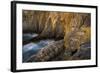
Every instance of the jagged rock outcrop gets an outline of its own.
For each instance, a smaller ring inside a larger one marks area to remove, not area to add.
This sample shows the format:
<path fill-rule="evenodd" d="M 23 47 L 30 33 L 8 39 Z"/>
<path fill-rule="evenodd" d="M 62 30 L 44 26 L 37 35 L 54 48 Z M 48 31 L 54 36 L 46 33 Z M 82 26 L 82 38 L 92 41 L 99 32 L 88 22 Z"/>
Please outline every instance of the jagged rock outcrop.
<path fill-rule="evenodd" d="M 70 57 L 70 60 L 80 60 L 87 59 L 91 59 L 91 47 L 90 42 L 86 42 L 85 44 L 82 44 L 80 50 L 77 51 L 74 55 Z"/>
<path fill-rule="evenodd" d="M 52 61 L 56 61 L 71 60 L 79 60 L 90 59 L 91 57 L 91 49 L 90 46 L 91 48 L 90 42 L 88 42 L 84 44 L 81 45 L 79 50 L 74 51 L 72 50 L 65 50 L 64 47 L 64 43 L 63 45 L 64 41 L 62 40 L 58 41 L 57 41 L 43 48 L 36 54 L 30 57 L 26 62 L 39 62 Z"/>
<path fill-rule="evenodd" d="M 64 12 L 60 13 L 62 12 L 54 12 L 50 11 L 52 12 L 42 11 L 35 11 L 29 10 L 31 11 L 23 10 L 23 32 L 29 32 L 27 31 L 32 32 L 39 33 L 41 37 L 46 37 L 55 38 L 53 37 L 58 38 L 64 38 L 62 37 L 66 38 L 67 35 L 71 32 L 77 30 L 82 26 L 85 25 L 90 26 L 91 22 L 90 24 L 91 20 L 90 22 L 90 14 L 86 13 L 78 13 Z"/>
<path fill-rule="evenodd" d="M 31 62 L 35 61 L 36 62 L 49 61 L 54 59 L 59 55 L 64 52 L 64 47 L 63 42 L 64 44 L 63 40 L 62 40 L 55 42 L 43 48 L 35 55 L 34 55 L 27 60 L 27 62 Z"/>
<path fill-rule="evenodd" d="M 74 49 L 72 50 L 79 49 L 80 48 L 80 44 L 84 43 L 85 42 L 90 40 L 90 34 L 91 36 L 90 31 L 91 33 L 90 27 L 85 26 L 84 23 L 86 20 L 86 16 L 87 18 L 88 14 L 81 14 L 77 13 L 74 17 L 75 18 L 71 18 L 73 19 L 69 22 L 71 23 L 67 25 L 71 25 L 66 27 L 66 32 L 64 38 L 64 42 L 65 40 L 64 44 L 66 49 L 72 49 L 70 50 Z M 68 29 L 67 30 L 67 28 L 68 28 Z"/>
<path fill-rule="evenodd" d="M 82 56 L 86 53 L 83 53 L 81 51 L 85 52 L 88 52 L 89 50 L 89 49 L 85 51 L 86 50 L 80 50 L 80 45 L 86 42 L 91 40 L 91 26 L 90 28 L 91 24 L 91 15 L 88 13 L 81 13 L 65 12 L 56 12 L 50 11 L 52 12 L 44 11 L 28 11 L 23 10 L 23 32 L 29 32 L 38 33 L 38 36 L 31 39 L 25 42 L 26 43 L 30 43 L 28 42 L 44 39 L 49 39 L 51 38 L 56 39 L 58 40 L 54 43 L 45 47 L 39 51 L 36 55 L 34 55 L 27 60 L 27 62 L 37 61 L 41 61 L 58 60 L 60 57 L 60 61 L 62 56 L 63 56 L 67 57 L 65 59 L 74 59 L 74 57 L 82 59 L 83 58 L 77 57 L 77 54 Z M 66 54 L 67 52 L 67 56 L 62 54 L 62 53 Z M 71 57 L 71 58 L 68 57 L 68 55 Z M 81 54 L 79 54 L 80 52 L 81 52 Z M 63 61 L 64 58 L 62 58 Z M 75 54 L 76 52 L 76 56 Z M 71 55 L 72 54 L 74 55 Z"/>

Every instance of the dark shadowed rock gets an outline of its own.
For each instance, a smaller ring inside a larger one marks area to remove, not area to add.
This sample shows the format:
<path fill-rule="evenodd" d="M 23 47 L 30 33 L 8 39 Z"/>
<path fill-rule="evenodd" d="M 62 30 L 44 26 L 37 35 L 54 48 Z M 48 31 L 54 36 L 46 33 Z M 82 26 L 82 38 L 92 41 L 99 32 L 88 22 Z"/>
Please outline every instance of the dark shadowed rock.
<path fill-rule="evenodd" d="M 71 58 L 71 60 L 77 60 L 90 59 L 91 57 L 91 50 L 90 43 L 85 43 L 87 44 L 82 45 L 80 49 L 80 50 L 77 51 Z"/>
<path fill-rule="evenodd" d="M 41 38 L 52 38 L 54 36 L 52 27 L 51 22 L 51 18 L 47 18 L 49 19 L 47 20 L 43 30 L 40 35 Z"/>
<path fill-rule="evenodd" d="M 64 38 L 64 27 L 61 22 L 59 17 L 58 20 L 56 23 L 55 32 L 54 30 L 55 34 L 55 38 L 57 39 L 62 38 Z"/>

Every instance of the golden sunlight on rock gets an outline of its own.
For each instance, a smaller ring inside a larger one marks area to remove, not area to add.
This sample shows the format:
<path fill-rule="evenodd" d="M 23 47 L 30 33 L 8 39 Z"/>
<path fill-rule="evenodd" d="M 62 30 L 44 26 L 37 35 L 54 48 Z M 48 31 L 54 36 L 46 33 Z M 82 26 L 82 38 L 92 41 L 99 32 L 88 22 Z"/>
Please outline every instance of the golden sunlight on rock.
<path fill-rule="evenodd" d="M 91 38 L 91 15 L 88 13 L 82 13 L 66 12 L 61 12 L 45 11 L 35 11 L 27 10 L 23 10 L 23 33 L 37 33 L 38 35 L 37 37 L 33 38 L 32 39 L 27 41 L 28 43 L 34 41 L 46 39 L 54 39 L 55 41 L 52 45 L 48 46 L 44 49 L 40 50 L 39 53 L 38 53 L 34 56 L 33 54 L 33 56 L 29 58 L 28 61 L 33 61 L 33 57 L 37 60 L 35 61 L 40 61 L 44 60 L 42 61 L 48 60 L 55 57 L 55 56 L 59 55 L 58 52 L 63 51 L 63 54 L 66 54 L 66 50 L 67 52 L 67 56 L 65 55 L 63 55 L 63 58 L 60 59 L 67 59 L 65 60 L 69 59 L 68 55 L 68 51 L 72 53 L 73 54 L 75 52 L 80 50 L 81 49 L 81 45 L 85 44 L 83 43 L 87 43 L 89 42 L 90 44 Z M 41 52 L 44 58 L 40 58 Z M 52 54 L 52 56 L 48 56 L 50 55 Z M 75 59 L 73 58 L 71 57 L 71 59 Z M 48 55 L 46 53 L 47 51 Z M 58 59 L 58 58 L 59 57 L 55 58 Z M 56 48 L 55 50 L 53 49 Z M 52 51 L 54 50 L 55 52 Z M 79 60 L 79 57 L 78 58 Z"/>

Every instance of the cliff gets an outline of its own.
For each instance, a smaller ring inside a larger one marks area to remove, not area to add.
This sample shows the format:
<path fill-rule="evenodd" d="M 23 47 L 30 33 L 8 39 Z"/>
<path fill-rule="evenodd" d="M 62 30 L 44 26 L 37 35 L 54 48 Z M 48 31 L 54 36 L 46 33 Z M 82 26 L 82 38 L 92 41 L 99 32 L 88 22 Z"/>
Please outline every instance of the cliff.
<path fill-rule="evenodd" d="M 58 41 L 59 43 L 59 39 L 64 41 L 59 44 L 55 44 L 57 43 L 56 41 L 55 43 L 51 45 L 46 47 L 46 49 L 42 49 L 45 51 L 41 51 L 36 55 L 34 57 L 36 61 L 39 60 L 37 61 L 51 60 L 49 59 L 53 56 L 47 57 L 45 55 L 44 59 L 43 56 L 42 55 L 44 55 L 46 53 L 43 53 L 42 52 L 49 52 L 45 50 L 49 49 L 53 50 L 56 46 L 58 49 L 56 49 L 57 51 L 57 53 L 54 53 L 57 55 L 61 49 L 66 51 L 66 50 L 72 53 L 75 52 L 75 54 L 78 50 L 79 51 L 81 46 L 80 45 L 91 41 L 90 34 L 91 36 L 91 15 L 88 13 L 82 13 L 66 12 L 56 12 L 50 11 L 52 12 L 46 11 L 35 11 L 27 10 L 23 10 L 23 33 L 31 32 L 32 33 L 36 33 L 40 34 L 36 37 L 28 41 L 28 42 L 36 40 L 45 39 L 50 39 L 52 38 Z M 31 57 L 29 61 L 33 60 L 31 59 Z M 53 55 L 54 58 L 56 56 L 54 55 Z M 60 49 L 59 46 L 59 45 L 60 45 Z M 37 58 L 40 57 L 42 58 Z M 63 48 L 62 46 L 63 44 Z M 41 53 L 43 54 L 41 55 Z M 45 60 L 45 56 L 46 58 Z"/>

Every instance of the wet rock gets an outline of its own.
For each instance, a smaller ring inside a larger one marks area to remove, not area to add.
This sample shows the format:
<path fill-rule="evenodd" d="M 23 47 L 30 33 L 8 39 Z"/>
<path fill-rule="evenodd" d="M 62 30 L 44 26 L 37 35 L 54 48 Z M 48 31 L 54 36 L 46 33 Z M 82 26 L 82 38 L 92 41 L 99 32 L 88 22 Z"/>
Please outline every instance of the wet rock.
<path fill-rule="evenodd" d="M 41 49 L 33 58 L 33 56 L 27 60 L 29 61 L 27 62 L 33 62 L 34 61 L 39 62 L 46 61 L 53 60 L 53 57 L 55 60 L 55 57 L 59 55 L 63 50 L 64 52 L 63 41 L 64 40 L 59 40 L 61 41 L 57 41 Z"/>
<path fill-rule="evenodd" d="M 91 15 L 87 13 L 80 13 L 58 12 L 54 12 L 50 11 L 52 12 L 44 11 L 31 11 L 31 10 L 29 11 L 25 10 L 27 11 L 23 11 L 23 32 L 34 32 L 39 34 L 38 36 L 31 39 L 26 42 L 25 40 L 25 44 L 26 43 L 43 39 L 51 39 L 49 38 L 57 39 L 56 43 L 55 41 L 53 44 L 49 45 L 46 47 L 45 47 L 38 52 L 39 53 L 33 56 L 28 59 L 29 62 L 36 61 L 42 61 L 59 60 L 63 60 L 67 53 L 67 55 L 66 60 L 71 58 L 74 59 L 74 58 L 79 59 L 83 59 L 90 58 L 90 48 L 86 49 L 87 50 L 83 49 L 80 49 L 80 45 L 85 42 L 92 40 L 90 39 L 91 31 L 90 25 L 91 25 L 90 21 L 91 21 L 90 17 Z M 67 52 L 63 52 L 65 47 L 66 51 Z M 64 41 L 58 41 L 59 40 L 61 39 Z M 61 53 L 62 51 L 64 54 L 64 55 Z M 89 54 L 86 54 L 87 53 Z"/>

